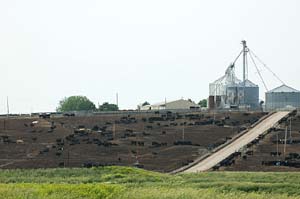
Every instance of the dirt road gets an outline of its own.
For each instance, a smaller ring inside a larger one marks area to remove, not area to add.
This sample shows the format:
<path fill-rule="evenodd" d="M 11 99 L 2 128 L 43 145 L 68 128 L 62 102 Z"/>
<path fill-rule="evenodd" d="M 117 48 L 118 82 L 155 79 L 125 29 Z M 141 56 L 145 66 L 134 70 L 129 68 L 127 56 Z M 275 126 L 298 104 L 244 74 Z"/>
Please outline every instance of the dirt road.
<path fill-rule="evenodd" d="M 186 170 L 183 172 L 186 173 L 199 172 L 206 171 L 210 169 L 214 166 L 233 153 L 237 151 L 241 148 L 246 145 L 253 140 L 273 126 L 281 119 L 286 116 L 290 112 L 286 112 L 282 111 L 283 112 L 278 112 L 271 115 L 246 133 L 229 144 L 223 148 L 204 159 L 202 161 Z"/>

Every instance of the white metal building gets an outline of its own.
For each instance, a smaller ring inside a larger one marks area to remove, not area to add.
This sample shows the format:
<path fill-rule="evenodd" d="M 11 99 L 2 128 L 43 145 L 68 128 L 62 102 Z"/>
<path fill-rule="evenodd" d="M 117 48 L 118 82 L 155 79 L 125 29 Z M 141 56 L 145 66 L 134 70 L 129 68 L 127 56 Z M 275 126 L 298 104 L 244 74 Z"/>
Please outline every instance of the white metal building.
<path fill-rule="evenodd" d="M 259 87 L 248 79 L 248 53 L 254 65 L 256 66 L 255 62 L 253 58 L 252 51 L 247 47 L 245 39 L 242 42 L 243 48 L 235 60 L 229 66 L 226 70 L 224 75 L 220 78 L 213 82 L 209 84 L 209 100 L 208 104 L 209 109 L 224 109 L 235 108 L 251 110 L 256 110 L 260 107 L 259 102 Z M 242 54 L 243 60 L 242 58 L 243 64 L 243 76 L 242 80 L 238 79 L 235 73 L 235 65 L 237 61 Z M 258 70 L 259 75 L 261 76 Z"/>
<path fill-rule="evenodd" d="M 140 106 L 138 106 L 140 110 L 165 110 L 165 109 L 169 110 L 184 109 L 189 109 L 187 110 L 194 109 L 200 109 L 200 105 L 199 105 L 194 102 L 190 100 L 178 99 L 180 100 L 171 101 L 167 102 L 163 102 L 150 105 Z"/>
<path fill-rule="evenodd" d="M 295 108 L 300 108 L 300 91 L 297 90 L 286 85 L 282 85 L 270 91 L 266 92 L 266 109 L 267 111 L 276 110 L 281 110 Z"/>
<path fill-rule="evenodd" d="M 213 82 L 209 84 L 209 109 L 218 108 L 229 108 L 233 106 L 242 106 L 247 107 L 254 110 L 259 107 L 259 87 L 246 78 L 244 82 L 240 80 L 236 77 L 234 70 L 234 65 L 230 65 L 227 69 L 224 76 Z"/>

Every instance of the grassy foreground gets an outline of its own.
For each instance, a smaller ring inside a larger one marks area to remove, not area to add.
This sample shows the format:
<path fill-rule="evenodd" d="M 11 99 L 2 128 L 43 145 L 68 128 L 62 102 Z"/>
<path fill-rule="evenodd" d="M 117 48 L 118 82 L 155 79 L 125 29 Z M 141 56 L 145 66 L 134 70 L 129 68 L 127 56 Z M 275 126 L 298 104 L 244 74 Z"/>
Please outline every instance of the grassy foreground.
<path fill-rule="evenodd" d="M 49 169 L 27 170 L 0 170 L 0 198 L 10 199 L 21 198 L 39 199 L 44 198 L 57 198 L 61 199 L 78 198 L 106 198 L 145 199 L 151 198 L 164 199 L 169 199 L 178 198 L 182 199 L 205 198 L 225 198 L 236 199 L 241 198 L 245 199 L 252 198 L 256 198 L 260 199 L 265 198 L 269 199 L 274 198 L 282 199 L 287 198 L 300 198 L 300 173 L 259 173 L 237 172 L 210 172 L 206 173 L 173 175 L 163 174 L 125 167 L 106 167 L 102 168 L 82 169 Z"/>

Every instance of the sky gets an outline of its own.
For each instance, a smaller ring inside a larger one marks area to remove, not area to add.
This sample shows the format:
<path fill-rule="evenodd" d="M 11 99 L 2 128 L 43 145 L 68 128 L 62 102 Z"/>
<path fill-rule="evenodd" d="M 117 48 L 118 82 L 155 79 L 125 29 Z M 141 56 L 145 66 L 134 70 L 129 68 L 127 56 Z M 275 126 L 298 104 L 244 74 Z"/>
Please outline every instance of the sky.
<path fill-rule="evenodd" d="M 92 0 L 53 0 L 49 1 L 33 0 L 0 0 L 0 113 L 6 113 L 6 100 L 8 95 L 10 113 L 24 113 L 54 111 L 62 98 L 74 95 L 85 95 L 96 104 L 106 102 L 116 103 L 116 92 L 119 97 L 119 105 L 121 109 L 135 109 L 138 104 L 146 101 L 153 103 L 183 98 L 197 101 L 208 97 L 208 85 L 223 75 L 227 67 L 236 57 L 241 50 L 241 40 L 246 40 L 249 48 L 289 86 L 300 89 L 299 69 L 300 19 L 300 1 L 296 0 L 225 0 L 199 0 L 195 1 L 157 0 L 148 1 L 142 0 L 112 0 L 108 1 Z M 260 64 L 259 69 L 269 90 L 282 84 Z M 265 89 L 254 66 L 249 61 L 249 79 L 260 86 L 260 98 L 264 99 Z M 242 75 L 241 62 L 236 63 L 236 73 L 241 79 Z"/>

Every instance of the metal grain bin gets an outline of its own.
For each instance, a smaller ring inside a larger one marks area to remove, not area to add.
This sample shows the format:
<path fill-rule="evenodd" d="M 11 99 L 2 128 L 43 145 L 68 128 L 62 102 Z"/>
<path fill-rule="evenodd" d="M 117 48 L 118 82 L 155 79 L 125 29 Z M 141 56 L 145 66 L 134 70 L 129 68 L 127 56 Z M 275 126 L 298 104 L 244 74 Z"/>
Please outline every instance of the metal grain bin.
<path fill-rule="evenodd" d="M 286 85 L 282 85 L 270 91 L 266 92 L 266 109 L 267 111 L 280 110 L 284 110 L 294 108 L 300 108 L 300 91 L 297 90 Z"/>
<path fill-rule="evenodd" d="M 250 108 L 252 110 L 259 108 L 259 89 L 258 85 L 256 85 L 249 80 L 245 80 L 245 83 L 242 82 L 237 85 L 233 86 L 228 86 L 227 89 L 227 102 L 230 104 L 236 104 Z"/>
<path fill-rule="evenodd" d="M 249 80 L 245 80 L 245 86 L 242 90 L 242 91 L 244 95 L 244 105 L 251 107 L 249 108 L 251 109 L 255 109 L 259 108 L 259 89 L 258 85 L 256 85 Z M 242 85 L 244 83 L 241 83 L 241 87 Z M 244 92 L 243 90 L 244 88 Z"/>

